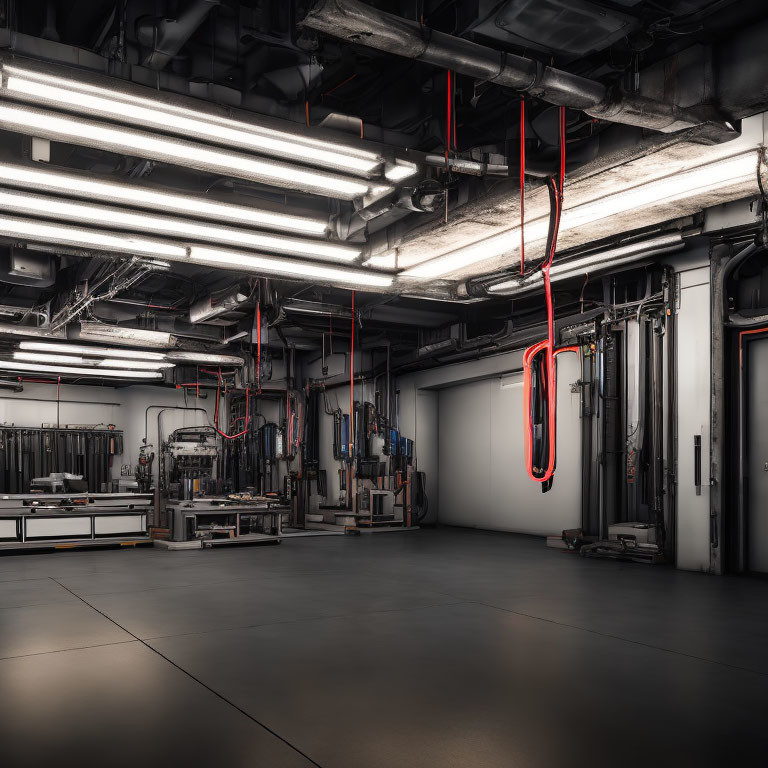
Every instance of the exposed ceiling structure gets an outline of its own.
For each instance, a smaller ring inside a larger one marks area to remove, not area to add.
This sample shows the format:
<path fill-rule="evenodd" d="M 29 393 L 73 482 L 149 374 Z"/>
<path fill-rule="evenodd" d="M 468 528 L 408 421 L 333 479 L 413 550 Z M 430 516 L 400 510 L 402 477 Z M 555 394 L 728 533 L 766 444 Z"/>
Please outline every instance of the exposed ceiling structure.
<path fill-rule="evenodd" d="M 639 262 L 676 249 L 699 234 L 703 209 L 756 195 L 765 164 L 768 63 L 761 46 L 768 29 L 763 2 L 744 0 L 595 0 L 363 2 L 353 0 L 291 2 L 202 0 L 93 0 L 82 2 L 5 0 L 0 12 L 0 353 L 22 365 L 20 340 L 49 344 L 61 340 L 151 346 L 176 366 L 212 355 L 248 362 L 257 337 L 277 355 L 289 348 L 323 351 L 334 317 L 349 320 L 350 289 L 356 291 L 365 346 L 389 345 L 403 367 L 434 358 L 436 348 L 470 355 L 537 319 L 536 279 L 517 278 L 521 244 L 531 264 L 543 259 L 550 210 L 544 179 L 554 172 L 558 156 L 557 107 L 566 107 L 567 172 L 558 259 L 562 311 L 584 300 L 583 274 Z M 522 146 L 525 150 L 524 227 L 520 179 Z M 168 380 L 160 367 L 142 378 Z M 108 369 L 98 359 L 80 367 Z M 267 333 L 256 324 L 256 303 Z"/>

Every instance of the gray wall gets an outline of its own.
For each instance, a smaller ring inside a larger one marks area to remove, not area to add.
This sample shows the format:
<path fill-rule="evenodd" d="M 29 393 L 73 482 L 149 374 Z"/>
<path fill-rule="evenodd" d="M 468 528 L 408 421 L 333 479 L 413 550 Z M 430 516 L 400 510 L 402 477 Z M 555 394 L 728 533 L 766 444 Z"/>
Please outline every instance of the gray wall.
<path fill-rule="evenodd" d="M 523 391 L 521 374 L 505 375 L 439 390 L 439 522 L 447 524 L 540 535 L 558 534 L 564 529 L 580 526 L 581 451 L 580 430 L 580 396 L 570 392 L 570 385 L 579 379 L 579 364 L 576 355 L 565 354 L 558 359 L 557 469 L 553 489 L 546 494 L 541 494 L 541 486 L 530 479 L 525 470 L 523 448 Z"/>
<path fill-rule="evenodd" d="M 60 426 L 80 424 L 113 424 L 124 432 L 124 451 L 122 456 L 116 456 L 112 470 L 112 477 L 119 477 L 122 464 L 130 465 L 132 471 L 144 433 L 145 410 L 148 405 L 185 406 L 183 393 L 177 389 L 147 386 L 135 386 L 118 388 L 62 384 L 60 394 Z M 22 393 L 3 393 L 0 402 L 0 424 L 39 428 L 44 424 L 55 426 L 57 422 L 56 385 L 25 383 Z M 176 428 L 207 423 L 205 414 L 187 411 L 166 411 L 162 418 L 163 440 Z M 154 444 L 156 453 L 158 448 L 157 419 L 158 408 L 149 412 L 147 442 Z M 210 395 L 206 400 L 196 400 L 194 396 L 187 395 L 187 406 L 205 408 L 211 421 L 215 398 Z"/>

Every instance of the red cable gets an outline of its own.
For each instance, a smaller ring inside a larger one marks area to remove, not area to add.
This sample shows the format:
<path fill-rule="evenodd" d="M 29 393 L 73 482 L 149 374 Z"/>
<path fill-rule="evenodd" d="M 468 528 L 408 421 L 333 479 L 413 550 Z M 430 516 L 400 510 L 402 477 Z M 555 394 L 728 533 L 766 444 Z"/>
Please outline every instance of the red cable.
<path fill-rule="evenodd" d="M 563 202 L 565 167 L 565 108 L 560 106 L 559 115 L 560 163 L 558 180 L 551 178 L 547 181 L 554 194 L 554 215 L 550 248 L 542 268 L 545 292 L 547 315 L 547 339 L 528 349 L 524 355 L 525 375 L 529 377 L 531 363 L 537 353 L 546 350 L 547 360 L 546 382 L 547 412 L 548 454 L 547 468 L 541 477 L 534 477 L 532 463 L 532 422 L 533 416 L 530 401 L 530 381 L 524 382 L 525 406 L 529 412 L 528 425 L 525 429 L 526 468 L 531 479 L 540 483 L 546 483 L 554 474 L 556 455 L 556 409 L 557 399 L 555 361 L 554 306 L 550 275 L 550 270 L 556 251 L 558 234 Z"/>
<path fill-rule="evenodd" d="M 525 151 L 525 101 L 521 98 L 520 107 L 520 209 L 520 225 L 521 233 L 520 256 L 520 268 L 521 278 L 524 274 L 525 253 L 524 228 L 525 200 L 525 168 L 526 164 Z"/>
<path fill-rule="evenodd" d="M 232 435 L 225 433 L 219 429 L 219 414 L 220 400 L 221 376 L 221 371 L 219 371 L 219 384 L 217 387 L 217 393 L 214 417 L 214 427 L 217 433 L 224 438 L 231 440 L 244 436 L 248 432 L 249 418 L 249 395 L 250 391 L 248 387 L 246 387 L 246 405 L 244 429 L 239 433 Z"/>

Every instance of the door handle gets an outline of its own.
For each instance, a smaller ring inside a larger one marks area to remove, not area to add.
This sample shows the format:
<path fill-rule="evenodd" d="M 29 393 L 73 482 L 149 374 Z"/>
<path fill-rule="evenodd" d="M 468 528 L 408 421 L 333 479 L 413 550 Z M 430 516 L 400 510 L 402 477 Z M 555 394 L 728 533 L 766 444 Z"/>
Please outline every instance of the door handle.
<path fill-rule="evenodd" d="M 694 435 L 694 482 L 697 496 L 701 495 L 701 468 L 702 455 L 701 436 L 700 434 L 698 435 Z"/>

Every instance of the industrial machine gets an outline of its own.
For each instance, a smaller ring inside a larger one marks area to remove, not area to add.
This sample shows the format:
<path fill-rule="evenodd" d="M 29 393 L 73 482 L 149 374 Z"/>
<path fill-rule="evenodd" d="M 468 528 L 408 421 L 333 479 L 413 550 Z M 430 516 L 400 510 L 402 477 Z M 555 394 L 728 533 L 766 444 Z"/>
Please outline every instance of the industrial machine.
<path fill-rule="evenodd" d="M 220 454 L 219 439 L 212 427 L 195 427 L 176 429 L 162 446 L 160 464 L 161 488 L 170 498 L 183 499 L 190 499 L 197 495 L 216 492 L 217 461 Z"/>

